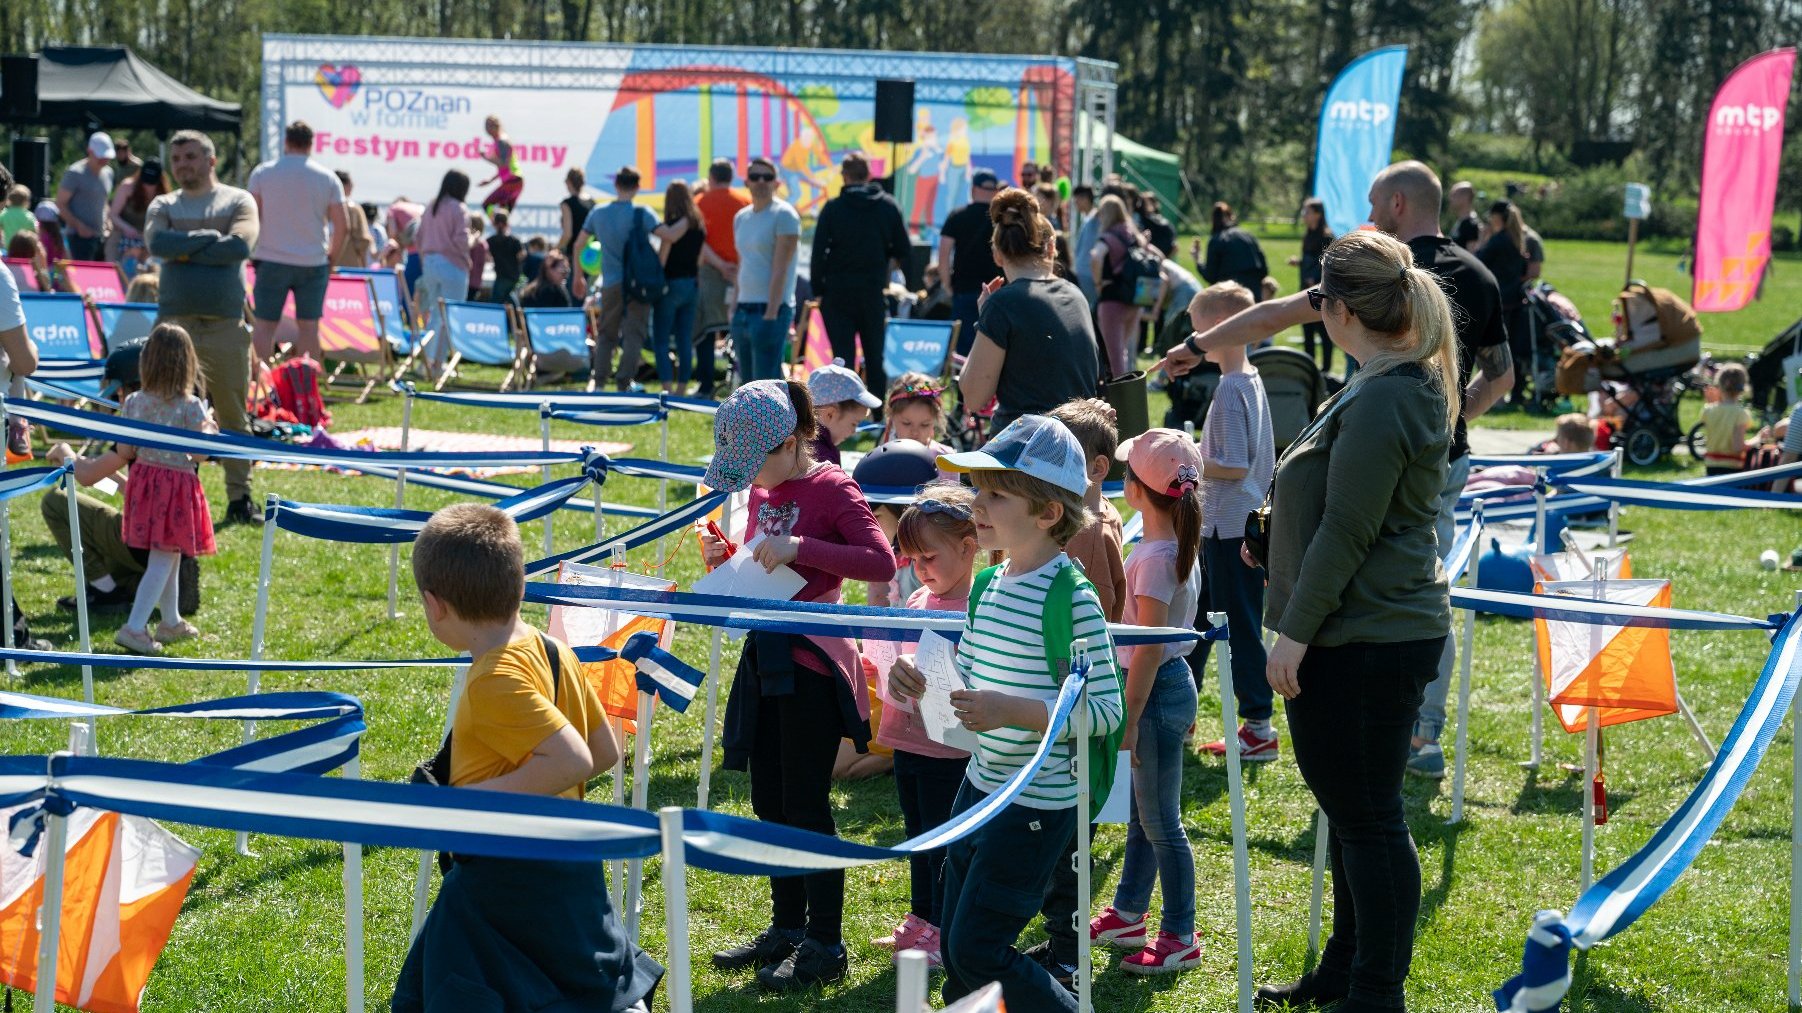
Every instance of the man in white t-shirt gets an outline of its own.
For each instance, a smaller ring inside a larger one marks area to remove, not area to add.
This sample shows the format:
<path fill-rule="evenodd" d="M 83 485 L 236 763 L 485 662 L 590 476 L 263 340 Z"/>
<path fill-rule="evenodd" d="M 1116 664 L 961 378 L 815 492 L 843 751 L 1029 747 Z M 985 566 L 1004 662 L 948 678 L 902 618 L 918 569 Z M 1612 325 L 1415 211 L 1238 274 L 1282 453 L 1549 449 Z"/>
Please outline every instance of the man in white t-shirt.
<path fill-rule="evenodd" d="M 250 176 L 248 189 L 256 201 L 262 226 L 252 259 L 256 279 L 253 293 L 254 345 L 259 358 L 266 358 L 274 352 L 275 335 L 289 294 L 293 294 L 297 332 L 293 351 L 320 359 L 318 330 L 332 263 L 349 234 L 343 187 L 335 174 L 311 158 L 315 134 L 307 123 L 298 120 L 286 128 L 282 157 L 259 165 Z"/>
<path fill-rule="evenodd" d="M 0 270 L 0 353 L 4 353 L 4 361 L 0 361 L 0 389 L 4 389 L 11 381 L 12 375 L 27 376 L 37 368 L 37 350 L 28 333 L 22 303 L 16 281 L 10 271 Z M 14 623 L 10 641 L 12 646 L 38 650 L 51 650 L 54 646 L 45 641 L 33 641 L 24 615 L 15 599 L 12 604 Z M 0 193 L 10 189 L 14 181 L 4 166 L 0 166 Z"/>
<path fill-rule="evenodd" d="M 781 350 L 793 319 L 801 219 L 792 204 L 775 197 L 778 175 L 774 163 L 762 158 L 752 160 L 745 179 L 753 201 L 734 216 L 734 236 L 739 258 L 737 281 L 737 305 L 732 318 L 731 333 L 740 384 L 754 380 L 781 378 Z"/>

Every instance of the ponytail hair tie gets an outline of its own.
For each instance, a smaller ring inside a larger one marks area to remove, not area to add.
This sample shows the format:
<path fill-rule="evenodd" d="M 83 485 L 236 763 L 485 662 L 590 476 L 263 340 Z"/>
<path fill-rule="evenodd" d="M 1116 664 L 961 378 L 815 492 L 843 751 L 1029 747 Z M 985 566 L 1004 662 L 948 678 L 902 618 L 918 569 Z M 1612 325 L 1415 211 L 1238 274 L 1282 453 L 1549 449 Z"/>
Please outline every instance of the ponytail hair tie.
<path fill-rule="evenodd" d="M 1175 497 L 1181 497 L 1198 487 L 1200 476 L 1199 472 L 1194 466 L 1185 464 L 1177 468 L 1174 476 L 1175 481 L 1165 494 Z"/>
<path fill-rule="evenodd" d="M 1398 277 L 1399 281 L 1404 282 L 1408 279 L 1410 268 L 1404 266 L 1400 271 Z"/>

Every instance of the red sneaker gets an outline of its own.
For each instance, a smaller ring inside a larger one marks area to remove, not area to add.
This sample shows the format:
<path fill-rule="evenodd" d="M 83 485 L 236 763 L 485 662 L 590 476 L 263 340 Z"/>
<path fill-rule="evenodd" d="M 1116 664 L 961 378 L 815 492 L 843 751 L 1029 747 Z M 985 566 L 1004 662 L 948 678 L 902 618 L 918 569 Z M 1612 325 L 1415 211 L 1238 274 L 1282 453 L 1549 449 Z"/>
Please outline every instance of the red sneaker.
<path fill-rule="evenodd" d="M 1280 754 L 1278 737 L 1274 730 L 1266 737 L 1260 736 L 1250 730 L 1247 725 L 1241 724 L 1238 730 L 1237 737 L 1240 757 L 1243 762 L 1266 762 L 1278 759 Z M 1223 740 L 1216 740 L 1201 746 L 1201 752 L 1216 756 L 1225 757 L 1225 745 Z"/>
<path fill-rule="evenodd" d="M 1129 973 L 1145 976 L 1177 973 L 1199 966 L 1202 959 L 1198 936 L 1186 941 L 1168 932 L 1159 932 L 1151 943 L 1139 952 L 1122 959 L 1121 968 Z"/>
<path fill-rule="evenodd" d="M 1135 921 L 1128 922 L 1111 905 L 1104 908 L 1100 915 L 1092 918 L 1090 930 L 1091 942 L 1101 942 L 1116 949 L 1135 950 L 1146 946 L 1146 926 L 1145 917 L 1142 913 Z"/>
<path fill-rule="evenodd" d="M 904 918 L 895 928 L 890 935 L 871 940 L 872 946 L 898 952 L 916 947 L 919 941 L 928 930 L 937 932 L 929 923 L 910 912 Z"/>

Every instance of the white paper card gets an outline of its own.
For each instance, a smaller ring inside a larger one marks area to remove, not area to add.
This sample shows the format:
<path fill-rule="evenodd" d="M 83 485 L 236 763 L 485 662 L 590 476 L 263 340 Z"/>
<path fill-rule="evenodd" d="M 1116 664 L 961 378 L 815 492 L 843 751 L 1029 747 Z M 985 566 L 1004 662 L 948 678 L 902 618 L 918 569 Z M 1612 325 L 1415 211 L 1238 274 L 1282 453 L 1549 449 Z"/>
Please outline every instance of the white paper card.
<path fill-rule="evenodd" d="M 597 646 L 624 626 L 631 614 L 611 609 L 576 606 L 553 606 L 550 611 L 548 632 L 552 636 L 574 646 Z M 558 584 L 597 587 L 620 587 L 658 592 L 672 590 L 675 584 L 667 579 L 607 568 L 566 562 L 559 567 Z M 667 647 L 674 623 L 666 625 L 662 644 Z"/>
<path fill-rule="evenodd" d="M 867 639 L 863 641 L 863 655 L 870 661 L 876 672 L 877 691 L 885 706 L 892 707 L 898 712 L 913 713 L 914 705 L 912 700 L 892 694 L 889 689 L 889 674 L 898 656 L 898 646 L 894 641 Z"/>
<path fill-rule="evenodd" d="M 934 741 L 953 748 L 974 752 L 977 746 L 977 735 L 962 726 L 950 699 L 952 691 L 967 688 L 956 667 L 953 645 L 947 639 L 930 630 L 921 634 L 915 657 L 915 663 L 926 683 L 925 691 L 919 702 L 919 713 L 928 736 Z"/>
<path fill-rule="evenodd" d="M 1095 822 L 1105 824 L 1126 824 L 1130 818 L 1130 804 L 1132 793 L 1132 753 L 1126 749 L 1118 752 L 1116 774 L 1110 792 Z"/>
<path fill-rule="evenodd" d="M 806 580 L 791 567 L 783 565 L 766 572 L 763 566 L 751 557 L 754 541 L 740 547 L 722 564 L 696 581 L 691 588 L 694 593 L 758 599 L 791 600 L 805 587 Z M 730 639 L 742 638 L 745 630 L 727 629 L 726 636 Z"/>

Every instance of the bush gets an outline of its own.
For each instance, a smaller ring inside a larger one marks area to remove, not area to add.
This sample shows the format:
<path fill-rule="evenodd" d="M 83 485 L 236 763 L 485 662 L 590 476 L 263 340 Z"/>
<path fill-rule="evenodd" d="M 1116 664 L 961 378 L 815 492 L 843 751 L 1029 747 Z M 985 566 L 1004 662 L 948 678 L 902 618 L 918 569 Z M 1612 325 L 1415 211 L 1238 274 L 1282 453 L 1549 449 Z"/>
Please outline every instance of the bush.
<path fill-rule="evenodd" d="M 1528 223 L 1544 236 L 1554 238 L 1621 241 L 1627 237 L 1628 223 L 1623 214 L 1625 183 L 1644 181 L 1645 177 L 1634 159 L 1621 166 L 1602 166 L 1580 171 L 1530 189 L 1517 200 Z M 1680 197 L 1653 194 L 1651 217 L 1640 223 L 1641 238 L 1686 238 L 1694 233 L 1696 199 L 1686 194 Z"/>

